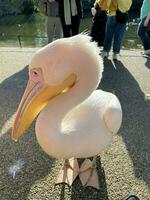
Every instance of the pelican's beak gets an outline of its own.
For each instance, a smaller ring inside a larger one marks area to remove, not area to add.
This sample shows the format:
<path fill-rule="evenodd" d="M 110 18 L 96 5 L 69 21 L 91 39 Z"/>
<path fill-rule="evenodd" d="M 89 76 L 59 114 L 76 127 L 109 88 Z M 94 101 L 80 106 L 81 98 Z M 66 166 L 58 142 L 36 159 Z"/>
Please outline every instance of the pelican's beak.
<path fill-rule="evenodd" d="M 43 85 L 39 83 L 34 84 L 33 82 L 29 81 L 17 111 L 15 119 L 12 130 L 12 139 L 16 141 L 17 141 L 20 136 L 27 130 L 35 118 L 40 112 L 48 103 L 50 100 L 61 93 L 66 90 L 66 91 L 74 85 L 76 81 L 76 76 L 75 74 L 71 74 L 69 77 L 64 80 L 61 84 L 53 86 L 45 85 Z"/>

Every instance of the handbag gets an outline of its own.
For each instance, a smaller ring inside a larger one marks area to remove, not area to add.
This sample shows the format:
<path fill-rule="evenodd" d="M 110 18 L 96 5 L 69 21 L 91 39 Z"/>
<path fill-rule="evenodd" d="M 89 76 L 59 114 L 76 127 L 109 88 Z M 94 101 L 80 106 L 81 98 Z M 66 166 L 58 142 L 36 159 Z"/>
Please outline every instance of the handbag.
<path fill-rule="evenodd" d="M 116 21 L 119 23 L 126 23 L 128 20 L 128 15 L 126 11 L 125 13 L 121 12 L 118 8 L 116 11 Z"/>

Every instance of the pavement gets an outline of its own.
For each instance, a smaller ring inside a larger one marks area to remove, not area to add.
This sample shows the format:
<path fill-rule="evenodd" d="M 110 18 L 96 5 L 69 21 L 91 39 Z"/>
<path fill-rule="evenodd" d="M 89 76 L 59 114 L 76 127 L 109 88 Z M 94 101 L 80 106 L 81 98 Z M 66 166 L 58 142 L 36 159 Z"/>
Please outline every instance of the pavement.
<path fill-rule="evenodd" d="M 118 97 L 121 103 L 123 111 L 123 123 L 118 133 L 114 136 L 114 140 L 110 147 L 97 158 L 97 168 L 99 177 L 100 187 L 99 191 L 89 187 L 83 188 L 78 178 L 70 188 L 66 185 L 55 185 L 56 178 L 59 170 L 63 163 L 63 160 L 57 160 L 46 155 L 38 144 L 34 132 L 34 123 L 25 135 L 16 143 L 11 140 L 11 129 L 15 112 L 22 95 L 27 82 L 28 76 L 27 66 L 36 49 L 32 48 L 1 48 L 0 49 L 0 200 L 90 200 L 120 200 L 125 196 L 129 194 L 135 194 L 142 200 L 150 200 L 150 59 L 142 56 L 140 50 L 122 50 L 119 61 L 113 62 L 110 57 L 104 61 L 104 69 L 103 78 L 99 88 L 115 93 Z"/>

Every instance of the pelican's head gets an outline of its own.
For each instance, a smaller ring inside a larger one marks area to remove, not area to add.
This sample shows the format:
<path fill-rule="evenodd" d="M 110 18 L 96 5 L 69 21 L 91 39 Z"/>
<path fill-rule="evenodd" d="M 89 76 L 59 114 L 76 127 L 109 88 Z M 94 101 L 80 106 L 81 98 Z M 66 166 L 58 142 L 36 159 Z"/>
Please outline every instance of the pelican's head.
<path fill-rule="evenodd" d="M 49 102 L 53 98 L 65 92 L 67 93 L 69 91 L 83 79 L 85 83 L 90 82 L 92 86 L 91 90 L 94 90 L 98 85 L 102 75 L 103 66 L 99 54 L 99 49 L 95 42 L 90 42 L 91 38 L 84 34 L 80 34 L 69 38 L 60 39 L 55 41 L 41 49 L 34 55 L 29 65 L 29 80 L 25 91 L 17 111 L 16 116 L 13 127 L 12 133 L 12 137 L 16 142 L 20 136 L 25 132 L 35 118 L 41 111 Z M 90 77 L 90 79 L 87 78 Z"/>

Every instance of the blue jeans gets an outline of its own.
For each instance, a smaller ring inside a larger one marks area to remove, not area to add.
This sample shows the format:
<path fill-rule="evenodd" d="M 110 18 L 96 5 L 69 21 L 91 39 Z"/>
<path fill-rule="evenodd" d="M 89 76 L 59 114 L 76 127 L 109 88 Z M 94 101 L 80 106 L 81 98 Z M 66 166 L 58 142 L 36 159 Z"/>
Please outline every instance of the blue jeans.
<path fill-rule="evenodd" d="M 143 44 L 144 50 L 146 50 L 150 49 L 150 38 L 147 33 L 146 30 L 146 28 L 144 26 L 144 22 L 146 18 L 146 17 L 142 19 L 139 25 L 138 30 L 137 32 Z"/>
<path fill-rule="evenodd" d="M 124 35 L 126 31 L 126 23 L 119 23 L 116 21 L 116 17 L 114 16 L 109 16 L 106 24 L 106 29 L 105 33 L 104 46 L 103 50 L 107 52 L 109 52 L 111 48 L 112 42 L 113 38 L 114 39 L 113 44 L 113 52 L 115 53 L 119 53 L 120 51 L 121 45 Z"/>

